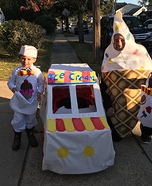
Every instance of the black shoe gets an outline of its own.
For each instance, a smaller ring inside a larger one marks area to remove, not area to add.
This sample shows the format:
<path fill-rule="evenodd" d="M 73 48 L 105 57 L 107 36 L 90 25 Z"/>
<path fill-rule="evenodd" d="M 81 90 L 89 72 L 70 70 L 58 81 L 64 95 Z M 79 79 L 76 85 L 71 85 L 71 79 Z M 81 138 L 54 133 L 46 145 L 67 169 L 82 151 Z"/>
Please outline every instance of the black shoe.
<path fill-rule="evenodd" d="M 12 147 L 13 150 L 15 151 L 19 150 L 21 141 L 21 132 L 14 132 L 14 139 Z"/>
<path fill-rule="evenodd" d="M 122 140 L 124 138 L 121 138 L 117 132 L 113 130 L 112 132 L 112 136 L 113 142 L 118 142 Z"/>
<path fill-rule="evenodd" d="M 150 144 L 152 139 L 151 138 L 150 134 L 149 136 L 150 132 L 149 134 L 149 128 L 144 126 L 141 124 L 140 123 L 141 135 L 140 140 L 141 142 L 146 144 Z"/>
<path fill-rule="evenodd" d="M 33 132 L 34 130 L 34 128 L 30 129 L 26 129 L 27 137 L 28 135 L 29 142 L 32 147 L 37 147 L 38 145 L 38 143 L 35 137 Z"/>
<path fill-rule="evenodd" d="M 140 140 L 142 143 L 146 144 L 150 144 L 152 139 L 151 138 L 150 136 L 141 135 Z"/>

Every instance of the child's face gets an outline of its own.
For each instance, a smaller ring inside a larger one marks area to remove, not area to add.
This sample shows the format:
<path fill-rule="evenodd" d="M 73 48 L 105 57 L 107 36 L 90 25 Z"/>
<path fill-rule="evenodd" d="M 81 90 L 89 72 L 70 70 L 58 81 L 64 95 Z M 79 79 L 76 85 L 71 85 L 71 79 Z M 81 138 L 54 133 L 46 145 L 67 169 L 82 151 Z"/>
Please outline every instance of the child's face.
<path fill-rule="evenodd" d="M 28 68 L 30 68 L 32 64 L 36 61 L 36 58 L 25 56 L 21 56 L 20 60 L 21 58 L 21 63 L 23 67 Z"/>

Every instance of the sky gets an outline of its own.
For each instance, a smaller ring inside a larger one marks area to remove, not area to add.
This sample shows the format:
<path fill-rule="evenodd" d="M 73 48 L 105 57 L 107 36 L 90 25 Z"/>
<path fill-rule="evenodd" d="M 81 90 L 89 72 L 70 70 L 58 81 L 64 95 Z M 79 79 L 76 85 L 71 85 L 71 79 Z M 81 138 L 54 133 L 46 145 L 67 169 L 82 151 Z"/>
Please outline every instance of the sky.
<path fill-rule="evenodd" d="M 123 3 L 121 2 L 129 3 L 137 5 L 139 5 L 138 2 L 140 0 L 116 0 L 117 3 Z"/>

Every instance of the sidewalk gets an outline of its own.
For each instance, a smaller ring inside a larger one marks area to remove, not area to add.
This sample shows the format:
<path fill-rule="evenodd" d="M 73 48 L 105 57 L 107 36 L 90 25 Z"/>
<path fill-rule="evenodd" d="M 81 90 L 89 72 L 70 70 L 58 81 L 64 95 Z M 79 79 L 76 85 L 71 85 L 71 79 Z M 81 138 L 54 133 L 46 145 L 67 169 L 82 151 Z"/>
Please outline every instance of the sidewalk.
<path fill-rule="evenodd" d="M 115 162 L 113 166 L 103 171 L 97 173 L 86 175 L 59 175 L 50 171 L 42 171 L 43 146 L 43 127 L 40 121 L 36 129 L 36 136 L 39 142 L 39 146 L 36 148 L 32 148 L 28 145 L 27 136 L 23 133 L 21 148 L 19 151 L 15 152 L 11 150 L 13 135 L 12 127 L 10 125 L 11 120 L 13 116 L 13 113 L 9 107 L 9 100 L 12 95 L 11 91 L 8 89 L 5 81 L 0 81 L 0 124 L 1 128 L 0 133 L 0 145 L 1 149 L 0 154 L 1 161 L 0 172 L 0 186 L 30 186 L 28 185 L 36 186 L 78 186 L 76 185 L 85 186 L 121 186 L 119 185 L 128 186 L 147 186 L 152 185 L 152 144 L 148 145 L 142 145 L 138 142 L 139 140 L 139 133 L 138 126 L 134 131 L 135 136 L 131 134 L 121 141 L 113 144 L 116 152 Z M 80 63 L 78 58 L 68 42 L 67 38 L 65 38 L 63 34 L 58 33 L 54 41 L 53 48 L 53 53 L 51 57 L 51 63 Z"/>

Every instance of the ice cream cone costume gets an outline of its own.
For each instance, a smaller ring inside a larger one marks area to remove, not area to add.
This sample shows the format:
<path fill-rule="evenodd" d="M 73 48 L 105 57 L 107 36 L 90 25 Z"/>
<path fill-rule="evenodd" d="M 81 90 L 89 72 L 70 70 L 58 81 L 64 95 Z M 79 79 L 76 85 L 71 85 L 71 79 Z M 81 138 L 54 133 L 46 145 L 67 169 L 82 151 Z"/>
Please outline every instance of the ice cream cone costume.
<path fill-rule="evenodd" d="M 129 30 L 125 22 L 123 21 L 121 12 L 117 12 L 114 18 L 113 29 L 114 32 L 111 40 L 111 44 L 107 48 L 105 51 L 101 70 L 102 72 L 102 76 L 104 81 L 108 87 L 108 93 L 111 97 L 115 111 L 115 116 L 111 118 L 113 124 L 120 136 L 124 137 L 131 132 L 131 131 L 135 126 L 137 122 L 137 114 L 139 110 L 140 94 L 142 84 L 145 84 L 146 79 L 152 68 L 152 61 L 145 47 L 141 45 L 136 43 L 133 36 Z M 116 33 L 120 33 L 125 39 L 125 46 L 122 51 L 118 51 L 114 49 L 113 44 L 113 38 Z"/>

